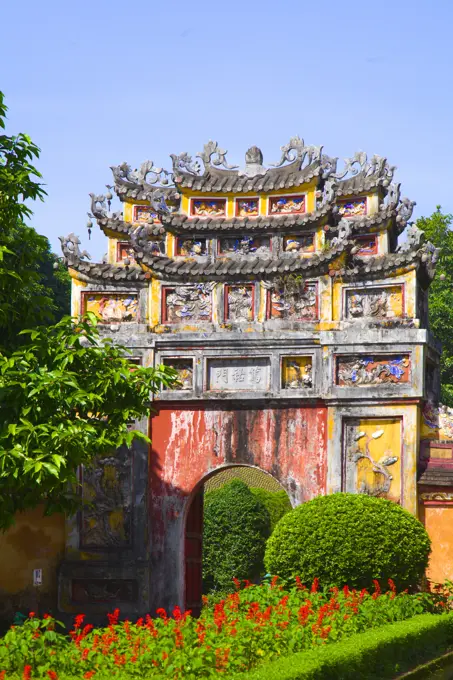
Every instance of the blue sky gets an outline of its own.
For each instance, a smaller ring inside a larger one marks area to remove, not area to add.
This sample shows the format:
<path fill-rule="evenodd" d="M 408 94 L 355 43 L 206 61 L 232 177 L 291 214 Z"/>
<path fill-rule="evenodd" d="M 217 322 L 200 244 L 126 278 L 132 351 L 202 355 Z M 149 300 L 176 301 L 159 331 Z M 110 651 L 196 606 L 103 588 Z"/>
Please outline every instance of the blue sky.
<path fill-rule="evenodd" d="M 452 47 L 453 4 L 450 0 L 374 2 L 281 0 L 171 1 L 155 3 L 151 1 L 85 0 L 70 3 L 53 0 L 3 0 L 0 51 L 0 85 L 9 107 L 8 133 L 27 132 L 43 150 L 39 163 L 49 196 L 44 204 L 35 206 L 34 227 L 49 238 L 54 249 L 59 252 L 59 235 L 75 231 L 96 260 L 106 251 L 104 236 L 95 228 L 90 244 L 85 229 L 90 192 L 101 193 L 112 178 L 109 166 L 127 160 L 134 168 L 147 159 L 169 168 L 169 154 L 187 151 L 195 155 L 210 138 L 229 150 L 229 162 L 243 164 L 245 150 L 254 143 L 263 149 L 265 164 L 279 160 L 279 148 L 297 133 L 309 144 L 324 145 L 325 153 L 343 158 L 359 150 L 385 155 L 398 169 L 395 179 L 402 182 L 403 194 L 417 201 L 415 216 L 432 213 L 437 203 L 453 213 L 452 182 L 453 137 L 452 130 L 453 70 Z"/>

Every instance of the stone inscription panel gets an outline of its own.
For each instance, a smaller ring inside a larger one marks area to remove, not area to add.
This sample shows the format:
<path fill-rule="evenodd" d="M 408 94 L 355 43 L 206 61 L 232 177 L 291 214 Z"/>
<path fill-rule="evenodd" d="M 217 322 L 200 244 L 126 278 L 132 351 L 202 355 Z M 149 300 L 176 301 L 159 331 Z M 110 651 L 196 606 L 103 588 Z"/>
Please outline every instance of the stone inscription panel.
<path fill-rule="evenodd" d="M 212 359 L 208 360 L 207 371 L 207 389 L 218 391 L 231 391 L 235 390 L 248 391 L 259 391 L 268 390 L 270 385 L 270 362 L 268 358 L 263 357 L 245 359 L 241 358 Z"/>
<path fill-rule="evenodd" d="M 87 604 L 102 602 L 135 602 L 138 598 L 138 585 L 136 581 L 132 579 L 72 579 L 72 600 L 74 603 Z"/>

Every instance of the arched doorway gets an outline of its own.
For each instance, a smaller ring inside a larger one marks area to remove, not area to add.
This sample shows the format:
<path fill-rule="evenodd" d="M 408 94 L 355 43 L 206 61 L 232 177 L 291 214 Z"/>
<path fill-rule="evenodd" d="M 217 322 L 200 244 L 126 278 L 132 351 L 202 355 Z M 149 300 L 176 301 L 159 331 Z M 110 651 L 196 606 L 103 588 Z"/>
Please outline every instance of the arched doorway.
<path fill-rule="evenodd" d="M 195 488 L 189 503 L 185 521 L 184 544 L 184 575 L 185 581 L 184 600 L 185 610 L 191 610 L 194 616 L 198 616 L 201 610 L 203 590 L 203 522 L 204 514 L 203 510 L 205 494 L 222 487 L 233 479 L 240 479 L 251 488 L 260 488 L 270 492 L 285 491 L 284 487 L 271 475 L 257 467 L 242 465 L 234 465 L 232 466 L 224 466 L 207 475 Z"/>

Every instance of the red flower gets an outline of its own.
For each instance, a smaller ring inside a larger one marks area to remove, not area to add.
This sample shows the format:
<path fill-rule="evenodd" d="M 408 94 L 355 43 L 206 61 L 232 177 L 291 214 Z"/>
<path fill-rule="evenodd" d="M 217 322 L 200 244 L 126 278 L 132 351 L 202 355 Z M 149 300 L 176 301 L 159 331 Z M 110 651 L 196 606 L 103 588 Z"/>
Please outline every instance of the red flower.
<path fill-rule="evenodd" d="M 115 625 L 117 625 L 120 612 L 118 608 L 114 610 L 113 614 L 107 612 L 107 616 L 109 621 L 109 627 L 111 627 Z"/>
<path fill-rule="evenodd" d="M 235 577 L 233 578 L 233 582 L 237 590 L 239 590 L 241 586 L 241 584 L 240 580 Z"/>
<path fill-rule="evenodd" d="M 31 665 L 25 665 L 23 671 L 23 680 L 30 680 L 31 676 L 31 673 L 32 669 Z"/>
<path fill-rule="evenodd" d="M 136 624 L 138 627 L 142 627 L 144 622 L 144 620 L 142 617 L 137 620 Z"/>
<path fill-rule="evenodd" d="M 84 679 L 89 680 L 95 675 L 96 671 L 92 670 L 93 671 L 88 671 L 83 675 Z"/>
<path fill-rule="evenodd" d="M 58 680 L 58 676 L 56 672 L 52 670 L 48 670 L 47 673 L 47 674 L 50 679 L 51 680 Z"/>
<path fill-rule="evenodd" d="M 180 621 L 182 617 L 182 615 L 180 607 L 176 605 L 173 610 L 173 617 L 176 621 Z"/>
<path fill-rule="evenodd" d="M 167 621 L 167 614 L 165 609 L 163 608 L 159 608 L 156 612 L 158 616 L 164 620 L 165 621 Z"/>
<path fill-rule="evenodd" d="M 279 577 L 277 576 L 273 576 L 272 580 L 271 581 L 271 588 L 274 588 L 277 582 Z"/>
<path fill-rule="evenodd" d="M 389 577 L 388 582 L 389 586 L 392 592 L 395 593 L 396 593 L 396 587 L 394 581 L 390 578 Z"/>
<path fill-rule="evenodd" d="M 318 591 L 319 583 L 319 579 L 316 577 L 313 582 L 311 588 L 311 593 L 317 593 Z"/>
<path fill-rule="evenodd" d="M 298 590 L 306 590 L 306 587 L 303 585 L 301 580 L 299 576 L 296 576 L 295 579 Z"/>
<path fill-rule="evenodd" d="M 88 624 L 86 625 L 85 625 L 82 632 L 84 636 L 88 634 L 94 627 L 92 624 Z"/>
<path fill-rule="evenodd" d="M 0 680 L 5 680 L 6 676 L 6 670 L 4 670 L 0 672 Z"/>
<path fill-rule="evenodd" d="M 349 587 L 348 585 L 344 585 L 343 589 L 343 593 L 346 599 L 347 598 L 348 598 L 350 594 Z"/>
<path fill-rule="evenodd" d="M 84 614 L 80 614 L 75 617 L 74 629 L 76 630 L 80 628 L 84 620 L 85 616 Z"/>

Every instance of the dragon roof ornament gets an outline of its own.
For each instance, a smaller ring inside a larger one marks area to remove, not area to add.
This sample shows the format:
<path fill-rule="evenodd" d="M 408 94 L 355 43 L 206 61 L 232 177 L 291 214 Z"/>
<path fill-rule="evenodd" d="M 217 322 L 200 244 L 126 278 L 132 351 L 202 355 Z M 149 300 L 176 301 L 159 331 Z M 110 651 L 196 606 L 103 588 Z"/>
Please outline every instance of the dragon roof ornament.
<path fill-rule="evenodd" d="M 66 236 L 60 236 L 59 239 L 61 243 L 61 247 L 63 254 L 63 260 L 66 265 L 70 267 L 78 264 L 83 260 L 91 260 L 91 257 L 86 250 L 80 251 L 81 240 L 73 233 L 71 233 Z"/>
<path fill-rule="evenodd" d="M 377 176 L 383 179 L 382 186 L 388 186 L 393 178 L 397 166 L 390 166 L 386 158 L 374 154 L 369 161 L 366 152 L 360 151 L 355 153 L 353 157 L 345 159 L 345 166 L 341 172 L 334 173 L 334 177 L 339 180 L 343 180 L 348 176 L 353 177 L 360 174 L 364 177 Z"/>

